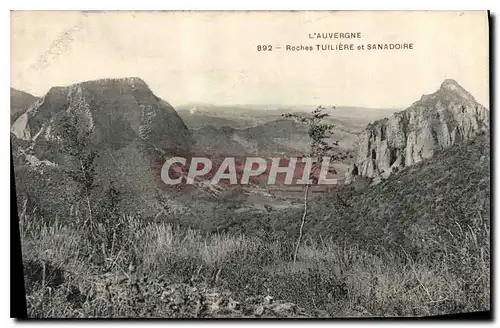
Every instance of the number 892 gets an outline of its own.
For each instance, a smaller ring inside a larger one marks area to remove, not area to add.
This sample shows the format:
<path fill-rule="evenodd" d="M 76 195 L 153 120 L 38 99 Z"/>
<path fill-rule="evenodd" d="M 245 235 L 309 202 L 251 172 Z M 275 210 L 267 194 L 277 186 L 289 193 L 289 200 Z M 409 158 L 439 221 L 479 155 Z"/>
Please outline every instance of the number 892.
<path fill-rule="evenodd" d="M 257 51 L 272 51 L 272 45 L 257 45 Z"/>

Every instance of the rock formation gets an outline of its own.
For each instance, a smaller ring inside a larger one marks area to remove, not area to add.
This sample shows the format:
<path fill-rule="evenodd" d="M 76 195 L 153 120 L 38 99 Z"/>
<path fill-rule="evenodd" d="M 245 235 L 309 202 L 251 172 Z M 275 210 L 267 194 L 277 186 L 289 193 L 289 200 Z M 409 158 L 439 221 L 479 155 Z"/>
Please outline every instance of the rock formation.
<path fill-rule="evenodd" d="M 407 109 L 394 114 L 389 118 L 376 121 L 368 125 L 359 137 L 355 162 L 351 166 L 346 174 L 346 183 L 351 182 L 356 175 L 371 178 L 378 181 L 403 168 L 419 162 L 424 159 L 432 157 L 437 150 L 449 147 L 458 142 L 466 141 L 489 129 L 489 110 L 477 102 L 472 95 L 463 88 L 454 80 L 446 79 L 435 93 L 428 95 L 424 95 Z"/>
<path fill-rule="evenodd" d="M 182 120 L 172 106 L 154 95 L 144 81 L 139 78 L 123 78 L 119 79 L 104 79 L 80 83 L 64 87 L 52 87 L 45 96 L 40 98 L 14 122 L 11 131 L 18 139 L 34 142 L 39 138 L 49 138 L 57 128 L 57 123 L 63 116 L 78 117 L 82 125 L 80 128 L 92 131 L 92 141 L 101 146 L 105 145 L 116 150 L 126 145 L 134 139 L 140 139 L 159 148 L 178 147 L 184 148 L 189 146 L 191 137 L 189 131 Z"/>
<path fill-rule="evenodd" d="M 189 150 L 192 145 L 192 136 L 182 120 L 171 105 L 154 95 L 142 79 L 134 78 L 106 79 L 84 82 L 64 87 L 53 87 L 44 96 L 37 99 L 11 126 L 11 137 L 18 185 L 33 185 L 35 195 L 53 193 L 51 200 L 60 200 L 60 204 L 55 204 L 53 208 L 62 208 L 69 207 L 59 195 L 77 195 L 81 187 L 71 179 L 62 181 L 56 180 L 68 176 L 68 172 L 81 172 L 86 160 L 93 164 L 96 201 L 102 198 L 100 194 L 115 188 L 120 192 L 123 207 L 131 211 L 140 208 L 150 208 L 152 213 L 156 213 L 158 209 L 157 195 L 166 194 L 157 188 L 161 184 L 158 165 L 164 155 L 177 151 Z M 27 178 L 35 173 L 39 173 L 36 178 Z"/>

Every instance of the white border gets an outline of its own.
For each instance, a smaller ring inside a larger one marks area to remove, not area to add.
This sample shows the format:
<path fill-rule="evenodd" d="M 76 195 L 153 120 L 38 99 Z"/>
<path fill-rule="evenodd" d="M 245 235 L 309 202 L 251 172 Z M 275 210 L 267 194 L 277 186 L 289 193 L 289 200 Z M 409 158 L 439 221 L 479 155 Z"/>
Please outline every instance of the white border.
<path fill-rule="evenodd" d="M 265 0 L 243 1 L 225 1 L 217 0 L 207 1 L 185 0 L 174 3 L 170 2 L 152 0 L 107 2 L 96 0 L 88 0 L 80 2 L 68 2 L 51 0 L 47 1 L 32 1 L 17 1 L 9 6 L 9 9 L 18 10 L 59 10 L 63 8 L 67 10 L 484 10 L 492 8 L 493 0 L 483 0 L 467 1 L 463 0 L 449 1 L 423 0 L 413 2 L 395 1 L 364 1 L 360 0 L 340 1 L 325 1 L 313 0 L 303 1 L 293 0 L 282 2 Z"/>
<path fill-rule="evenodd" d="M 373 1 L 354 0 L 333 2 L 329 1 L 307 0 L 289 0 L 285 2 L 272 2 L 268 0 L 230 1 L 215 0 L 205 1 L 182 0 L 175 3 L 164 1 L 140 0 L 122 0 L 114 2 L 104 2 L 100 0 L 89 0 L 70 2 L 66 0 L 22 1 L 18 0 L 14 3 L 8 4 L 2 1 L 0 14 L 1 38 L 2 49 L 1 54 L 2 67 L 1 86 L 0 91 L 4 118 L 1 122 L 4 135 L 0 143 L 0 152 L 2 156 L 0 173 L 1 199 L 5 201 L 10 200 L 10 163 L 10 145 L 7 136 L 10 120 L 8 115 L 10 94 L 8 90 L 10 86 L 10 31 L 9 10 L 489 10 L 495 15 L 500 12 L 497 8 L 500 1 L 488 0 L 457 0 L 451 1 L 423 0 L 411 2 L 381 0 Z M 2 323 L 11 326 L 17 323 L 10 318 L 10 273 L 6 268 L 0 271 L 1 277 L 1 297 Z M 10 236 L 10 219 L 6 217 L 1 219 L 3 238 L 0 239 L 2 243 L 2 254 L 1 263 L 10 263 Z M 312 325 L 314 322 L 269 322 L 263 323 L 246 321 L 247 324 L 263 326 L 298 323 L 302 325 Z M 172 326 L 197 324 L 192 322 L 165 322 L 159 324 Z M 107 322 L 86 322 L 84 326 L 96 325 L 103 326 Z M 358 325 L 364 322 L 331 322 L 335 325 L 348 323 Z M 495 270 L 494 286 L 498 286 L 498 270 Z M 495 246 L 494 255 L 494 263 L 498 263 L 498 252 Z M 438 325 L 440 322 L 421 322 L 428 326 Z M 2 206 L 7 216 L 11 204 Z M 223 322 L 203 322 L 210 325 L 219 325 L 224 323 Z M 499 204 L 498 190 L 493 203 Z M 500 223 L 492 217 L 493 227 Z M 73 322 L 60 322 L 61 326 L 69 325 Z M 495 84 L 494 94 L 498 94 L 498 84 Z M 498 41 L 498 33 L 495 33 L 495 45 Z M 493 143 L 498 143 L 498 132 Z M 495 152 L 495 162 L 498 162 L 498 154 Z M 114 325 L 122 325 L 124 322 L 115 322 Z M 498 181 L 498 172 L 495 179 L 495 186 Z M 224 322 L 232 325 L 238 322 Z M 400 325 L 408 322 L 394 323 Z M 386 325 L 390 322 L 379 322 Z M 498 246 L 498 241 L 493 244 Z M 495 292 L 493 297 L 499 294 Z"/>

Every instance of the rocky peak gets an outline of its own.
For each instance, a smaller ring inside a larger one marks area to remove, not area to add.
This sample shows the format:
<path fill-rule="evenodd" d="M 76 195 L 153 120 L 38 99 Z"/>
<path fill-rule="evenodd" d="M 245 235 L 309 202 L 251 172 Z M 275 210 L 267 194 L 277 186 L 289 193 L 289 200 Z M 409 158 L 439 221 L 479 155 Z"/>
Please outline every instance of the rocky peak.
<path fill-rule="evenodd" d="M 135 77 L 104 79 L 83 82 L 63 87 L 52 87 L 44 96 L 40 98 L 22 115 L 13 123 L 11 131 L 17 138 L 33 143 L 39 138 L 52 141 L 58 139 L 54 136 L 61 125 L 61 120 L 70 117 L 77 118 L 80 128 L 91 132 L 91 140 L 94 145 L 115 150 L 125 147 L 136 140 L 160 149 L 171 148 L 188 148 L 191 143 L 191 134 L 180 117 L 170 104 L 155 96 L 148 86 L 142 79 Z"/>
<path fill-rule="evenodd" d="M 439 90 L 442 91 L 454 91 L 458 90 L 466 92 L 454 79 L 445 79 L 442 83 Z"/>
<path fill-rule="evenodd" d="M 160 205 L 157 200 L 159 180 L 156 176 L 156 165 L 168 149 L 188 150 L 192 145 L 192 135 L 172 106 L 153 94 L 145 82 L 138 78 L 119 78 L 94 80 L 61 87 L 53 87 L 16 120 L 11 128 L 12 138 L 19 146 L 16 153 L 24 161 L 38 167 L 42 164 L 53 163 L 54 175 L 65 176 L 62 171 L 73 171 L 78 169 L 79 155 L 94 154 L 95 172 L 95 179 L 101 191 L 112 185 L 128 196 L 121 205 L 125 211 L 133 210 L 139 204 L 146 205 L 148 213 L 156 213 Z M 66 194 L 66 186 L 51 186 L 57 195 Z"/>
<path fill-rule="evenodd" d="M 458 142 L 466 141 L 489 129 L 489 111 L 484 107 L 475 101 L 474 97 L 455 81 L 451 79 L 446 79 L 435 93 L 424 96 L 405 110 L 394 114 L 389 118 L 373 122 L 359 135 L 356 161 L 346 173 L 346 182 L 352 181 L 356 173 L 361 176 L 380 180 L 401 169 L 433 156 L 436 150 L 449 147 Z"/>
<path fill-rule="evenodd" d="M 448 93 L 452 93 L 457 97 L 471 101 L 475 101 L 475 98 L 467 91 L 454 80 L 452 79 L 447 79 L 445 80 L 444 80 L 440 87 L 439 91 L 437 93 L 439 94 Z"/>

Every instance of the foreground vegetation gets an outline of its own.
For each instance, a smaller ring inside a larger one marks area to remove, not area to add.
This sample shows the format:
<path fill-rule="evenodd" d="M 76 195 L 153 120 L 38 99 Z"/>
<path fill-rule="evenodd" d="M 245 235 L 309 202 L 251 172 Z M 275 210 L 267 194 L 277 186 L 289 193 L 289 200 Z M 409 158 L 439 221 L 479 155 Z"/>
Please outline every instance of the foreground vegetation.
<path fill-rule="evenodd" d="M 292 264 L 293 240 L 268 239 L 222 234 L 204 235 L 198 232 L 156 223 L 143 221 L 140 217 L 123 217 L 121 230 L 117 225 L 114 241 L 88 236 L 88 232 L 61 224 L 33 226 L 23 231 L 23 253 L 29 317 L 111 317 L 144 316 L 148 317 L 277 316 L 291 317 L 300 316 L 402 316 L 429 315 L 489 309 L 489 244 L 480 245 L 479 240 L 489 240 L 488 229 L 477 220 L 477 225 L 464 227 L 461 234 L 454 235 L 455 244 L 436 245 L 444 254 L 439 263 L 426 261 L 424 257 L 412 258 L 404 249 L 378 256 L 362 250 L 355 245 L 338 244 L 330 239 L 319 241 L 305 240 L 298 253 L 298 263 Z M 265 311 L 272 303 L 277 307 L 276 311 Z M 105 236 L 104 231 L 95 231 L 96 235 Z"/>
<path fill-rule="evenodd" d="M 181 210 L 166 210 L 154 217 L 126 214 L 115 209 L 98 212 L 90 222 L 77 216 L 66 220 L 21 206 L 20 223 L 28 312 L 31 317 L 265 317 L 419 316 L 490 310 L 490 172 L 489 137 L 483 136 L 467 144 L 454 146 L 437 154 L 431 159 L 401 172 L 376 186 L 369 186 L 361 180 L 352 185 L 313 201 L 304 228 L 305 233 L 294 265 L 293 255 L 300 222 L 300 209 L 291 209 L 235 213 L 238 203 L 216 203 L 199 199 Z"/>

